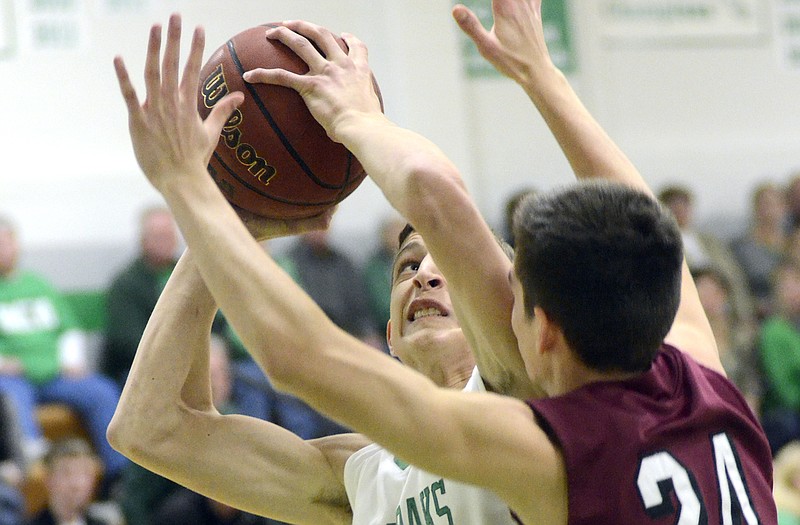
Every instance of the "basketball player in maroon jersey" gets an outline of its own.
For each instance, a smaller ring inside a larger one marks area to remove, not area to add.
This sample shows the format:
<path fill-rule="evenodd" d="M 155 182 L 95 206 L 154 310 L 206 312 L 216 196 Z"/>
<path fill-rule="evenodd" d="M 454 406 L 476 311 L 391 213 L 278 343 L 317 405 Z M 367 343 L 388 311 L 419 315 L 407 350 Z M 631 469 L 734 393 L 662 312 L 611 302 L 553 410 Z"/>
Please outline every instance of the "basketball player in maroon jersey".
<path fill-rule="evenodd" d="M 132 133 L 146 175 L 173 209 L 202 278 L 246 344 L 257 353 L 276 385 L 378 441 L 398 456 L 434 473 L 489 488 L 502 497 L 525 524 L 777 523 L 771 492 L 771 457 L 762 431 L 740 394 L 726 378 L 691 279 L 682 261 L 680 236 L 673 221 L 654 200 L 638 174 L 587 113 L 547 55 L 538 1 L 494 0 L 495 28 L 487 33 L 465 7 L 455 8 L 456 18 L 490 61 L 526 89 L 560 142 L 579 176 L 612 178 L 627 184 L 586 184 L 523 203 L 515 221 L 517 260 L 507 273 L 514 297 L 511 322 L 529 378 L 544 389 L 548 398 L 526 402 L 489 394 L 467 394 L 446 390 L 341 332 L 257 245 L 203 170 L 208 144 L 196 138 L 209 132 L 190 113 L 190 104 L 141 106 L 129 90 L 123 88 L 132 116 Z M 268 33 L 294 49 L 311 67 L 307 76 L 264 70 L 256 78 L 299 90 L 330 136 L 351 149 L 399 209 L 431 197 L 413 192 L 440 186 L 445 207 L 469 199 L 455 167 L 429 142 L 386 121 L 371 90 L 371 77 L 363 44 L 349 35 L 346 55 L 324 29 L 297 21 Z M 196 139 L 164 146 L 160 133 L 144 126 L 150 111 L 167 113 L 172 136 Z M 462 223 L 438 225 L 452 235 L 465 236 L 464 222 L 475 221 L 471 206 L 463 206 Z M 177 68 L 169 61 L 164 70 L 164 90 L 176 86 Z M 599 174 L 595 159 L 615 157 L 617 170 Z M 148 343 L 159 338 L 161 319 L 155 319 Z M 570 133 L 594 140 L 564 141 Z M 207 126 L 214 127 L 224 122 L 218 114 Z M 167 304 L 155 315 L 171 316 Z"/>

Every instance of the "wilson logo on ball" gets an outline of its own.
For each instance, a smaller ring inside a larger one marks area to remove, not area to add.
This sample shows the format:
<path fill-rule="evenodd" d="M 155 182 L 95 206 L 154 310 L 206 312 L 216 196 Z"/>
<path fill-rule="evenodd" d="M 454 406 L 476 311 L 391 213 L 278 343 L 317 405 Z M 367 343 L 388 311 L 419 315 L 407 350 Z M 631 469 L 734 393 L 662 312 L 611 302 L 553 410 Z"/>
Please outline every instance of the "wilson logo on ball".
<path fill-rule="evenodd" d="M 245 120 L 240 110 L 236 109 L 222 128 L 221 136 L 226 146 L 235 152 L 235 157 L 242 165 L 247 167 L 248 172 L 259 181 L 265 185 L 269 184 L 270 180 L 276 175 L 276 169 L 267 162 L 256 150 L 251 144 L 241 142 L 242 133 L 239 127 Z M 229 92 L 222 64 L 219 64 L 207 78 L 201 89 L 204 104 L 209 110 Z"/>

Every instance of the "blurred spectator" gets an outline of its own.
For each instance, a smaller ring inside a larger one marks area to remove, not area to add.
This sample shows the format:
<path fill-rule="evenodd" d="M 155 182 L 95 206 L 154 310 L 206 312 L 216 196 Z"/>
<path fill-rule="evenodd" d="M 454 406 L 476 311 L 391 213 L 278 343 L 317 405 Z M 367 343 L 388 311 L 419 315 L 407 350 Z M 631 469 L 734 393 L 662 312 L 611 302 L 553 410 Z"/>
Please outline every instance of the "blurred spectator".
<path fill-rule="evenodd" d="M 45 451 L 46 445 L 36 417 L 36 406 L 40 403 L 57 402 L 70 406 L 82 419 L 104 463 L 108 480 L 113 480 L 127 463 L 126 459 L 111 448 L 106 440 L 105 433 L 119 399 L 119 390 L 112 380 L 90 371 L 86 357 L 85 339 L 79 330 L 76 318 L 63 297 L 49 282 L 39 275 L 17 269 L 19 246 L 16 232 L 10 221 L 0 218 L 0 392 L 4 393 L 12 404 L 24 439 L 23 451 L 27 459 L 35 459 Z"/>
<path fill-rule="evenodd" d="M 800 442 L 793 441 L 781 449 L 774 459 L 774 495 L 778 513 L 778 525 L 800 525 Z"/>
<path fill-rule="evenodd" d="M 379 244 L 374 252 L 370 255 L 365 264 L 364 273 L 373 321 L 374 331 L 378 334 L 385 333 L 389 316 L 391 283 L 392 279 L 392 266 L 397 249 L 399 235 L 407 223 L 403 218 L 397 215 L 391 215 L 382 221 L 379 231 Z M 388 347 L 384 340 L 382 347 L 388 354 Z"/>
<path fill-rule="evenodd" d="M 721 361 L 728 376 L 742 393 L 755 414 L 759 414 L 763 385 L 760 361 L 756 347 L 757 330 L 753 324 L 740 321 L 737 317 L 736 311 L 731 306 L 729 283 L 722 273 L 713 268 L 706 268 L 692 271 L 700 299 L 716 340 Z"/>
<path fill-rule="evenodd" d="M 762 417 L 766 433 L 774 453 L 790 440 L 800 438 L 800 381 L 796 378 L 800 377 L 800 267 L 788 260 L 781 263 L 775 271 L 775 285 L 774 292 L 776 309 L 773 315 L 766 319 L 761 329 L 759 342 L 765 380 L 765 389 L 762 406 Z"/>
<path fill-rule="evenodd" d="M 377 348 L 383 347 L 384 331 L 377 335 L 372 324 L 364 277 L 352 260 L 330 243 L 328 231 L 319 230 L 307 233 L 298 237 L 297 241 L 284 257 L 275 258 L 284 268 L 303 288 L 337 326 Z"/>
<path fill-rule="evenodd" d="M 27 525 L 108 525 L 119 523 L 119 517 L 107 517 L 108 512 L 98 512 L 91 506 L 100 475 L 101 465 L 88 443 L 78 438 L 70 438 L 54 443 L 44 458 L 45 480 L 47 491 L 47 507 L 30 521 Z"/>
<path fill-rule="evenodd" d="M 144 210 L 140 216 L 139 251 L 138 256 L 111 281 L 107 296 L 107 323 L 105 337 L 105 348 L 102 361 L 103 371 L 123 386 L 142 334 L 160 294 L 176 263 L 179 237 L 177 228 L 168 207 L 151 207 Z"/>
<path fill-rule="evenodd" d="M 126 525 L 151 525 L 153 512 L 168 496 L 179 489 L 179 485 L 134 463 L 130 463 L 123 473 L 118 492 L 114 496 L 120 506 L 125 519 Z"/>
<path fill-rule="evenodd" d="M 731 248 L 746 277 L 751 294 L 755 302 L 757 315 L 762 319 L 770 314 L 772 307 L 770 300 L 772 286 L 771 275 L 782 258 L 786 243 L 785 225 L 787 214 L 787 208 L 784 192 L 774 184 L 766 183 L 758 186 L 753 193 L 751 216 L 751 225 L 746 233 L 733 241 Z"/>
<path fill-rule="evenodd" d="M 745 275 L 736 258 L 727 244 L 713 234 L 698 231 L 695 226 L 695 202 L 693 193 L 687 187 L 679 185 L 670 185 L 662 189 L 658 195 L 659 201 L 671 211 L 680 229 L 687 263 L 692 271 L 711 268 L 720 273 L 726 284 L 728 307 L 732 308 L 736 323 L 746 324 L 749 330 L 755 330 L 756 318 L 755 307 Z"/>

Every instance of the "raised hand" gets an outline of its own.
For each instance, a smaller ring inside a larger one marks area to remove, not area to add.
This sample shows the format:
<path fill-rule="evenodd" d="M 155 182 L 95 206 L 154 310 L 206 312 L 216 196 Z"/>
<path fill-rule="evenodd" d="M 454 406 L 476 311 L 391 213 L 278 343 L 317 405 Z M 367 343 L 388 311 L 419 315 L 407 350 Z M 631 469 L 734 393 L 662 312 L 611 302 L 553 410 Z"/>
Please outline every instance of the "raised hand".
<path fill-rule="evenodd" d="M 307 63 L 309 71 L 302 75 L 279 69 L 256 69 L 244 74 L 245 81 L 280 85 L 294 89 L 303 97 L 311 113 L 321 124 L 330 138 L 338 142 L 337 129 L 349 116 L 371 114 L 382 117 L 381 104 L 375 92 L 372 73 L 368 63 L 368 53 L 365 44 L 352 35 L 343 34 L 342 38 L 348 47 L 347 51 L 342 50 L 331 32 L 320 26 L 304 21 L 286 21 L 283 25 L 266 30 L 266 37 L 282 42 Z"/>
<path fill-rule="evenodd" d="M 490 31 L 485 30 L 476 14 L 461 3 L 453 7 L 452 14 L 460 28 L 474 41 L 480 54 L 499 71 L 522 85 L 526 84 L 539 68 L 552 66 L 544 36 L 541 9 L 542 0 L 493 0 L 492 7 L 494 24 Z"/>
<path fill-rule="evenodd" d="M 161 192 L 167 182 L 185 178 L 198 172 L 196 168 L 201 165 L 204 173 L 209 158 L 217 142 L 221 128 L 230 114 L 243 101 L 243 93 L 230 93 L 214 107 L 208 118 L 203 122 L 197 111 L 196 103 L 200 69 L 205 38 L 203 28 L 197 27 L 194 32 L 190 51 L 180 83 L 178 77 L 181 28 L 181 17 L 175 14 L 170 17 L 165 52 L 160 66 L 159 59 L 161 47 L 161 26 L 157 23 L 151 28 L 145 66 L 146 100 L 141 105 L 121 57 L 115 57 L 114 64 L 120 88 L 128 110 L 129 118 L 129 129 L 138 163 L 152 184 Z"/>

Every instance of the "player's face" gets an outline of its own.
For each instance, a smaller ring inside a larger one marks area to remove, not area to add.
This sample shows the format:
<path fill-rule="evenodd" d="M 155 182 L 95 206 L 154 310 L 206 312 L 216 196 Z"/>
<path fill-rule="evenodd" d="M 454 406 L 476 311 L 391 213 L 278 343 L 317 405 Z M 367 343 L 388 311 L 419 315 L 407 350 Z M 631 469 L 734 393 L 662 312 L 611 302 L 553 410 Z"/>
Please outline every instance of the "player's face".
<path fill-rule="evenodd" d="M 464 337 L 453 310 L 445 279 L 432 259 L 421 236 L 414 231 L 404 242 L 395 259 L 392 270 L 391 324 L 389 343 L 393 353 L 406 363 L 411 353 L 418 352 L 432 344 L 440 347 L 449 345 L 448 339 L 454 337 L 459 344 L 464 344 Z"/>

